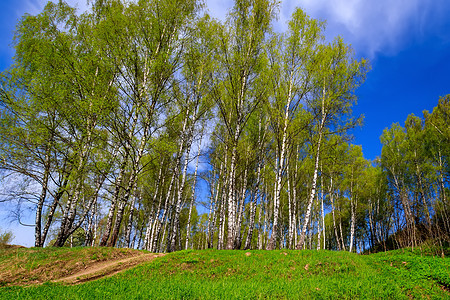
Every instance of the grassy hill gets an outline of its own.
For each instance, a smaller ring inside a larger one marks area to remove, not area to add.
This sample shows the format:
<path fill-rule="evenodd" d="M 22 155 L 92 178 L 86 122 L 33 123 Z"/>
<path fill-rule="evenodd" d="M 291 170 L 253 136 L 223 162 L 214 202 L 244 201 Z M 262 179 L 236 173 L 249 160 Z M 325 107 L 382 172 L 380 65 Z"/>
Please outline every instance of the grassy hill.
<path fill-rule="evenodd" d="M 0 250 L 0 299 L 202 299 L 353 299 L 357 298 L 370 299 L 450 299 L 450 258 L 426 255 L 405 250 L 400 250 L 368 255 L 359 255 L 347 252 L 317 251 L 219 251 L 215 250 L 193 251 L 180 251 L 156 258 L 115 275 L 76 285 L 70 285 L 48 281 L 73 273 L 98 261 L 138 255 L 140 251 L 126 249 L 94 248 L 55 249 L 51 248 L 41 249 L 18 249 Z M 14 272 L 22 274 L 22 279 L 12 276 Z M 10 274 L 9 281 L 5 280 L 5 273 Z M 23 285 L 44 282 L 43 284 Z M 35 277 L 26 279 L 31 274 Z"/>

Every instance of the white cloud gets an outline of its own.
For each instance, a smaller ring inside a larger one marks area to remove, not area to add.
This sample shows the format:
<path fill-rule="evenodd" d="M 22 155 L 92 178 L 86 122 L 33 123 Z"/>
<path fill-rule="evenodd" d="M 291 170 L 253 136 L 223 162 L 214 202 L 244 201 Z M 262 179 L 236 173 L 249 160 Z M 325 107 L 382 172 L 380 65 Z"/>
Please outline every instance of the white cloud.
<path fill-rule="evenodd" d="M 358 52 L 371 57 L 379 52 L 394 54 L 401 50 L 407 43 L 413 40 L 422 38 L 432 26 L 437 26 L 450 15 L 450 7 L 447 0 L 286 0 L 282 0 L 281 5 L 279 22 L 276 26 L 282 30 L 286 28 L 286 23 L 289 19 L 296 6 L 303 8 L 310 16 L 327 22 L 327 37 L 332 38 L 338 35 L 342 35 L 347 43 L 351 43 Z M 224 21 L 227 13 L 233 4 L 233 0 L 205 0 L 206 8 L 213 17 Z M 48 0 L 18 0 L 16 13 L 17 19 L 25 13 L 36 14 L 41 12 Z M 88 7 L 86 0 L 66 0 L 69 5 L 77 7 L 79 13 L 84 12 Z"/>
<path fill-rule="evenodd" d="M 208 11 L 211 16 L 218 19 L 222 21 L 225 21 L 226 17 L 226 15 L 231 8 L 232 8 L 233 2 L 234 1 L 228 0 L 224 1 L 218 0 L 206 0 L 206 7 Z"/>
<path fill-rule="evenodd" d="M 411 40 L 421 38 L 437 19 L 444 19 L 446 15 L 443 10 L 448 12 L 449 8 L 443 0 L 326 0 L 307 0 L 293 1 L 289 0 L 282 3 L 282 19 L 288 20 L 295 6 L 303 8 L 310 16 L 327 22 L 327 37 L 330 38 L 339 35 L 343 36 L 346 42 L 352 44 L 354 48 L 368 56 L 372 56 L 379 52 L 393 54 L 399 51 Z"/>
<path fill-rule="evenodd" d="M 377 53 L 390 54 L 396 54 L 410 43 L 421 39 L 431 33 L 443 35 L 435 30 L 444 22 L 450 13 L 450 7 L 447 0 L 285 0 L 281 2 L 279 19 L 275 29 L 282 31 L 286 29 L 287 24 L 296 6 L 301 7 L 311 17 L 327 22 L 326 35 L 329 40 L 339 35 L 343 37 L 346 43 L 350 43 L 360 55 L 368 56 L 372 59 Z M 232 0 L 223 1 L 217 0 L 206 0 L 206 6 L 211 15 L 221 20 L 225 20 L 226 14 L 233 4 Z M 446 39 L 450 36 L 444 33 Z"/>

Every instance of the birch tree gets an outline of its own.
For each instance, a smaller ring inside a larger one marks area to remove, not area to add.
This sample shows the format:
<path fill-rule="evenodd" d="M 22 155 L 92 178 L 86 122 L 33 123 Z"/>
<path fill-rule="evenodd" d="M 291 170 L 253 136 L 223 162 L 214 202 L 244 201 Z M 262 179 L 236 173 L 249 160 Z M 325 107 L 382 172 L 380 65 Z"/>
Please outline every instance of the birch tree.
<path fill-rule="evenodd" d="M 287 35 L 279 38 L 274 37 L 269 47 L 269 56 L 271 67 L 271 86 L 273 90 L 273 101 L 269 100 L 270 104 L 271 128 L 275 132 L 276 144 L 275 184 L 273 194 L 274 208 L 272 233 L 268 249 L 275 249 L 279 230 L 278 226 L 281 191 L 286 171 L 286 167 L 289 163 L 289 157 L 292 152 L 292 138 L 300 132 L 306 125 L 299 122 L 294 122 L 294 118 L 298 118 L 298 110 L 301 110 L 306 97 L 312 88 L 311 83 L 312 76 L 311 72 L 317 45 L 321 38 L 322 25 L 317 21 L 308 17 L 301 9 L 297 9 L 290 20 Z"/>
<path fill-rule="evenodd" d="M 338 38 L 331 44 L 322 46 L 317 55 L 315 68 L 314 79 L 315 92 L 308 100 L 308 108 L 315 117 L 315 122 L 312 123 L 313 127 L 311 142 L 314 147 L 314 169 L 305 217 L 297 249 L 302 249 L 305 242 L 306 232 L 311 216 L 312 205 L 316 194 L 321 148 L 324 136 L 328 131 L 343 133 L 358 124 L 361 120 L 351 118 L 351 108 L 355 100 L 354 91 L 362 82 L 365 76 L 367 69 L 367 62 L 363 59 L 359 61 L 354 60 L 351 50 L 343 43 L 342 39 Z"/>
<path fill-rule="evenodd" d="M 218 107 L 219 117 L 226 128 L 227 157 L 229 155 L 229 167 L 227 167 L 227 187 L 228 193 L 226 197 L 228 208 L 228 231 L 226 249 L 234 249 L 236 241 L 237 203 L 236 196 L 236 168 L 238 157 L 238 144 L 243 131 L 249 118 L 263 98 L 265 92 L 261 87 L 265 86 L 259 82 L 265 77 L 261 75 L 264 70 L 264 54 L 263 49 L 267 32 L 270 30 L 270 24 L 274 14 L 275 3 L 263 0 L 238 0 L 231 11 L 226 26 L 221 27 L 217 36 L 217 61 L 219 65 L 218 71 L 213 74 L 214 78 L 218 81 L 213 95 Z"/>

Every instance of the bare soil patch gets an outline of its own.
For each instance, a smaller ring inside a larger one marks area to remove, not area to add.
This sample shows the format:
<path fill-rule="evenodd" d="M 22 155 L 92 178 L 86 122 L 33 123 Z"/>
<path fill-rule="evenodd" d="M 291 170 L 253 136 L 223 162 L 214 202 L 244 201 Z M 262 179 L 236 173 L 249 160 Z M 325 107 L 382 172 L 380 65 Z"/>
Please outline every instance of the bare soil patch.
<path fill-rule="evenodd" d="M 61 281 L 70 284 L 74 284 L 95 279 L 114 274 L 150 260 L 159 255 L 139 250 L 123 248 L 95 247 L 65 248 L 18 248 L 0 249 L 0 286 L 22 285 L 32 285 L 39 284 L 50 281 Z"/>
<path fill-rule="evenodd" d="M 54 282 L 62 282 L 68 284 L 79 284 L 85 282 L 94 280 L 105 277 L 111 276 L 131 268 L 140 264 L 146 262 L 153 260 L 154 258 L 163 256 L 166 254 L 159 254 L 149 253 L 147 254 L 143 254 L 135 257 L 131 257 L 124 259 L 108 261 L 97 263 L 85 268 L 85 269 L 74 274 L 54 280 Z"/>

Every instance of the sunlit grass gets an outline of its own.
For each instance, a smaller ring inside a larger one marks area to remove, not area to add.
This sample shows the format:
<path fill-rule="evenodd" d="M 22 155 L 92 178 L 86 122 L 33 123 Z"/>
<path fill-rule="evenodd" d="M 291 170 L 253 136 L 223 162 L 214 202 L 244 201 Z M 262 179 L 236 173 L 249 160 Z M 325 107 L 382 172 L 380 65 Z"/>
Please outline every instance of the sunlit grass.
<path fill-rule="evenodd" d="M 450 284 L 450 259 L 434 256 L 422 256 L 406 251 L 396 251 L 367 255 L 359 255 L 346 252 L 320 251 L 228 251 L 207 250 L 203 251 L 183 251 L 169 254 L 114 276 L 75 286 L 49 283 L 33 287 L 5 287 L 0 290 L 0 299 L 109 299 L 285 299 L 408 299 L 412 298 L 449 299 L 450 295 L 448 288 Z"/>

